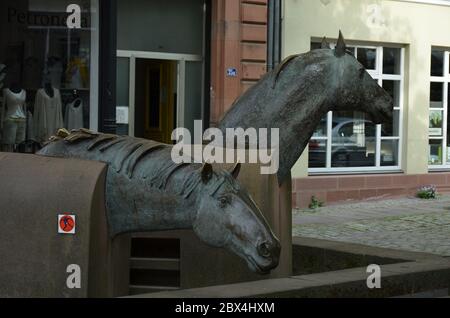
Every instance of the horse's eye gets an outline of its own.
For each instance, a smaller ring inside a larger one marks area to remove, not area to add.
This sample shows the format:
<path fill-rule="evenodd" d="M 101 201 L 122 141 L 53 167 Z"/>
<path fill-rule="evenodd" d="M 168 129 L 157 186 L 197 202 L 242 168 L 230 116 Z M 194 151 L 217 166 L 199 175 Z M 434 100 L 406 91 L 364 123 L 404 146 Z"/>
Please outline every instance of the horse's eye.
<path fill-rule="evenodd" d="M 220 207 L 224 208 L 225 207 L 229 204 L 230 204 L 230 198 L 227 196 L 222 196 L 224 197 L 220 197 L 219 200 Z"/>

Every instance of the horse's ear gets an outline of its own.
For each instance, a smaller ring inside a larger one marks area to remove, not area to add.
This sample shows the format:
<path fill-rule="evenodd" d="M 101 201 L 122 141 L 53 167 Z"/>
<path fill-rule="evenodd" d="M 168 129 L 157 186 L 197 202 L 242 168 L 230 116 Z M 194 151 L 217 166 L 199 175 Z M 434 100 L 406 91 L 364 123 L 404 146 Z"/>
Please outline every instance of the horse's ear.
<path fill-rule="evenodd" d="M 203 183 L 207 183 L 212 179 L 213 173 L 213 168 L 211 164 L 209 163 L 205 163 L 202 168 L 201 174 L 201 178 Z"/>
<path fill-rule="evenodd" d="M 331 49 L 330 45 L 327 40 L 325 36 L 322 40 L 321 45 L 321 49 Z"/>
<path fill-rule="evenodd" d="M 345 55 L 346 53 L 346 46 L 344 38 L 341 31 L 339 31 L 339 38 L 336 47 L 335 51 L 335 55 L 338 57 L 341 57 Z"/>
<path fill-rule="evenodd" d="M 239 175 L 241 168 L 241 163 L 237 163 L 234 167 L 232 171 L 230 172 L 234 179 L 237 179 Z"/>

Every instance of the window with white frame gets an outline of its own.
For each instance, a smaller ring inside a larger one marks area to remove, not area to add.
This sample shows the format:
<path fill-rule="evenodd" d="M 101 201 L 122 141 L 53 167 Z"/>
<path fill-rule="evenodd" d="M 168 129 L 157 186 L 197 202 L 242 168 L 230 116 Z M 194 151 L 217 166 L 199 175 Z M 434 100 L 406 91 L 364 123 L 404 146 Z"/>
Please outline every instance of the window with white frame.
<path fill-rule="evenodd" d="M 365 46 L 350 46 L 349 50 L 366 68 L 368 72 L 384 89 L 390 93 L 394 100 L 394 116 L 393 123 L 389 125 L 375 125 L 368 118 L 365 113 L 349 111 L 339 112 L 329 112 L 320 124 L 309 144 L 309 173 L 382 171 L 393 170 L 399 170 L 400 166 L 402 122 L 403 86 L 403 63 L 404 49 L 397 47 Z M 317 48 L 320 44 L 312 43 L 312 49 Z"/>
<path fill-rule="evenodd" d="M 448 108 L 449 104 L 450 60 L 450 52 L 442 49 L 432 49 L 431 60 L 430 100 L 429 133 L 429 161 L 430 169 L 450 168 L 450 139 L 448 127 L 449 123 Z"/>

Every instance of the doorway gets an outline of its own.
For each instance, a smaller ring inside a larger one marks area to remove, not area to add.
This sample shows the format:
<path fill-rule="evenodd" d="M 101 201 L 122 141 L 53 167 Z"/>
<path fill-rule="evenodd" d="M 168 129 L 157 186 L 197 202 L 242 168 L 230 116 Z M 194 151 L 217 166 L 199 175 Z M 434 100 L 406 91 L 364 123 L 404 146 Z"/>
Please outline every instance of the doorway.
<path fill-rule="evenodd" d="M 201 119 L 202 111 L 204 107 L 203 93 L 203 57 L 197 55 L 117 50 L 117 110 L 116 114 L 118 134 L 150 139 L 167 143 L 171 143 L 171 134 L 174 128 L 184 127 L 193 131 L 193 120 Z"/>
<path fill-rule="evenodd" d="M 176 124 L 176 102 L 177 98 L 176 71 L 176 63 L 173 61 L 146 59 L 136 59 L 135 90 L 135 137 L 143 138 L 169 144 L 171 143 L 171 134 Z"/>

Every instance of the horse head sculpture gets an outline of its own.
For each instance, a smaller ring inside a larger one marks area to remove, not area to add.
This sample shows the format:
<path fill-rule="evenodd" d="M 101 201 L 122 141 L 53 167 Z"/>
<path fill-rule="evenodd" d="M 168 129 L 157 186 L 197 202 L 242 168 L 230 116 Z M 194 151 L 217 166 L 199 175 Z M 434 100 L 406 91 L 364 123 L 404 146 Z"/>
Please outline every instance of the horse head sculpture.
<path fill-rule="evenodd" d="M 368 114 L 375 124 L 393 123 L 393 99 L 368 73 L 352 54 L 347 51 L 344 39 L 341 32 L 335 49 L 330 49 L 324 41 L 321 49 L 311 51 L 304 54 L 290 56 L 282 62 L 278 68 L 269 73 L 261 80 L 238 99 L 227 113 L 219 124 L 219 128 L 224 131 L 228 128 L 278 128 L 280 136 L 279 146 L 280 166 L 278 172 L 278 177 L 280 184 L 289 176 L 292 168 L 308 144 L 322 118 L 330 111 L 360 111 Z"/>
<path fill-rule="evenodd" d="M 208 245 L 227 249 L 244 259 L 251 270 L 263 274 L 268 273 L 278 265 L 280 252 L 280 243 L 270 229 L 260 210 L 245 189 L 236 181 L 240 170 L 240 163 L 231 172 L 221 169 L 215 169 L 209 164 L 176 164 L 171 158 L 172 146 L 148 140 L 122 136 L 98 134 L 85 130 L 81 130 L 62 137 L 56 137 L 39 152 L 40 155 L 56 157 L 85 159 L 105 162 L 108 166 L 106 185 L 106 203 L 110 236 L 114 237 L 123 233 L 129 233 L 187 229 L 193 229 L 197 236 Z"/>
<path fill-rule="evenodd" d="M 236 165 L 231 174 L 222 172 L 214 173 L 211 165 L 205 164 L 202 170 L 202 182 L 206 184 L 204 195 L 199 196 L 198 210 L 197 217 L 193 225 L 194 232 L 204 241 L 215 247 L 225 247 L 245 259 L 250 269 L 261 274 L 267 273 L 277 266 L 280 249 L 280 244 L 273 234 L 259 209 L 247 191 L 240 186 L 236 179 L 240 170 L 240 164 Z"/>

